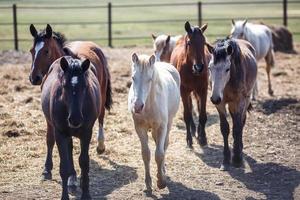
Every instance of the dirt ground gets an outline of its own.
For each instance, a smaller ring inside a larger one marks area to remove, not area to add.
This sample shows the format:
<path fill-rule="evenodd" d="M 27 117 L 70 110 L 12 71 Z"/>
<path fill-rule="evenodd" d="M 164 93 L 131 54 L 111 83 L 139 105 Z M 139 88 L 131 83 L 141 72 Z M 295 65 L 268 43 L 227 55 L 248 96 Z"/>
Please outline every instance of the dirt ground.
<path fill-rule="evenodd" d="M 152 154 L 151 165 L 151 171 L 154 189 L 152 196 L 146 196 L 144 192 L 144 169 L 139 140 L 135 132 L 130 114 L 127 110 L 127 95 L 130 82 L 130 55 L 134 52 L 151 54 L 151 48 L 126 48 L 122 49 L 104 49 L 109 61 L 111 72 L 114 104 L 111 112 L 106 115 L 105 124 L 106 143 L 107 151 L 102 155 L 96 155 L 96 125 L 90 150 L 90 191 L 93 199 L 234 199 L 276 199 L 280 200 L 295 199 L 300 199 L 300 89 L 300 55 L 276 53 L 276 66 L 272 71 L 272 83 L 275 94 L 272 98 L 267 94 L 266 75 L 263 62 L 260 63 L 259 74 L 259 94 L 258 99 L 254 104 L 254 109 L 249 116 L 244 131 L 244 147 L 245 169 L 239 169 L 232 168 L 227 172 L 219 171 L 223 156 L 223 142 L 219 127 L 219 119 L 216 110 L 209 100 L 207 105 L 208 117 L 206 128 L 209 145 L 203 149 L 194 141 L 194 149 L 190 150 L 186 147 L 185 134 L 185 126 L 183 121 L 182 106 L 178 112 L 170 136 L 170 143 L 166 156 L 166 166 L 168 178 L 168 187 L 160 191 L 156 185 L 156 165 L 154 159 L 154 141 L 150 140 Z M 46 152 L 45 138 L 46 132 L 46 124 L 40 107 L 40 87 L 31 86 L 28 79 L 31 58 L 28 53 L 11 52 L 0 52 L 0 199 L 59 199 L 61 192 L 61 180 L 59 174 L 59 161 L 57 147 L 54 148 L 54 165 L 52 181 L 41 181 L 41 175 L 44 164 Z M 78 140 L 75 139 L 75 151 L 74 155 L 77 173 L 81 173 L 77 162 L 80 150 Z M 80 198 L 80 188 L 71 198 L 76 199 Z M 295 48 L 300 53 L 300 43 Z M 230 134 L 230 145 L 233 139 Z"/>

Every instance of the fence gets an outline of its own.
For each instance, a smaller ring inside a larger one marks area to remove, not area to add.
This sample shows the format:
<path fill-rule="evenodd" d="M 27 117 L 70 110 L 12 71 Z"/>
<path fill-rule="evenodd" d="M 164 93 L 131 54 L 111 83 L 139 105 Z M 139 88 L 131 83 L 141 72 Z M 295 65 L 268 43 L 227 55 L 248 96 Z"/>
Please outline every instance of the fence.
<path fill-rule="evenodd" d="M 13 38 L 9 39 L 0 39 L 0 41 L 5 42 L 14 42 L 14 46 L 15 50 L 19 50 L 19 42 L 32 40 L 25 38 L 19 38 L 19 34 L 18 29 L 19 26 L 28 26 L 29 22 L 18 23 L 18 18 L 19 10 L 34 9 L 54 9 L 58 10 L 75 9 L 100 9 L 107 10 L 107 21 L 98 21 L 78 22 L 74 21 L 53 23 L 59 25 L 76 25 L 83 24 L 87 25 L 96 24 L 103 24 L 107 25 L 107 37 L 98 38 L 90 38 L 96 40 L 107 40 L 108 46 L 112 48 L 114 40 L 126 40 L 150 38 L 147 36 L 119 37 L 114 37 L 113 32 L 113 25 L 128 24 L 139 24 L 162 23 L 179 22 L 187 20 L 185 19 L 166 19 L 144 20 L 113 20 L 112 16 L 113 14 L 113 10 L 119 8 L 127 8 L 160 7 L 166 7 L 164 8 L 179 6 L 191 6 L 197 8 L 197 16 L 191 20 L 196 21 L 200 27 L 203 20 L 208 21 L 222 21 L 231 20 L 231 17 L 215 17 L 205 18 L 203 15 L 203 6 L 209 7 L 215 5 L 245 5 L 245 7 L 248 5 L 269 5 L 273 4 L 282 5 L 282 17 L 276 16 L 257 16 L 249 18 L 249 20 L 270 19 L 282 20 L 283 25 L 287 26 L 289 18 L 292 19 L 300 19 L 300 16 L 296 16 L 288 17 L 288 4 L 287 0 L 283 0 L 279 1 L 240 1 L 226 2 L 222 1 L 216 2 L 201 2 L 179 3 L 174 3 L 138 4 L 126 4 L 113 5 L 111 2 L 106 5 L 90 6 L 33 6 L 29 7 L 27 6 L 18 6 L 15 4 L 11 5 L 13 7 L 5 6 L 0 7 L 0 10 L 7 9 L 12 9 L 13 22 L 1 22 L 0 26 L 13 26 Z M 300 3 L 300 1 L 288 1 L 291 3 Z M 300 32 L 294 32 L 294 34 L 300 35 Z M 34 23 L 37 24 L 46 24 L 44 23 Z M 75 38 L 71 38 L 72 41 Z"/>

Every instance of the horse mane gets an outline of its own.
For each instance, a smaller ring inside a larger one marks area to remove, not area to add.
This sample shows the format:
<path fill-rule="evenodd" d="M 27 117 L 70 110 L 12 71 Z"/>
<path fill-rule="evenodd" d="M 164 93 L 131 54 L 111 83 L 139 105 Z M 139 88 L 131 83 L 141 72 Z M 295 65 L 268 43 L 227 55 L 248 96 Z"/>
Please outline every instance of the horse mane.
<path fill-rule="evenodd" d="M 54 38 L 61 48 L 63 48 L 67 39 L 64 34 L 63 34 L 59 32 L 54 32 L 53 30 L 52 35 L 53 39 Z M 38 32 L 38 36 L 34 38 L 34 43 L 36 43 L 40 41 L 41 41 L 46 38 L 46 29 L 43 29 L 39 34 Z"/>

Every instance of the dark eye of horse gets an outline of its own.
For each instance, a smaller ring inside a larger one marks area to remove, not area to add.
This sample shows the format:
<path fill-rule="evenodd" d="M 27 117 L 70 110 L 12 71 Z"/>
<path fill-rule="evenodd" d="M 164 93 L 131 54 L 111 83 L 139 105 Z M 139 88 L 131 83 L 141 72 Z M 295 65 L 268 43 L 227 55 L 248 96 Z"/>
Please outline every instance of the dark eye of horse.
<path fill-rule="evenodd" d="M 45 51 L 46 56 L 47 54 L 48 56 L 49 51 L 47 48 Z"/>
<path fill-rule="evenodd" d="M 227 67 L 226 72 L 229 72 L 230 70 L 230 68 L 228 68 Z"/>

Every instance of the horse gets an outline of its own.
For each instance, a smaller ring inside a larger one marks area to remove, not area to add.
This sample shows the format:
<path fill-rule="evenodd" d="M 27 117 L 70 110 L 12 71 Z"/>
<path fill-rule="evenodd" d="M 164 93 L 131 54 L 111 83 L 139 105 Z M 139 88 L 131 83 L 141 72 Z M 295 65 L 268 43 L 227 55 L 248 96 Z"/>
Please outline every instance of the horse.
<path fill-rule="evenodd" d="M 137 55 L 135 52 L 132 56 L 132 84 L 129 91 L 128 98 L 128 108 L 132 115 L 134 122 L 134 126 L 141 143 L 141 148 L 145 171 L 145 176 L 146 192 L 152 192 L 152 182 L 150 174 L 150 150 L 148 146 L 148 137 L 147 133 L 150 128 L 152 131 L 152 136 L 156 144 L 155 157 L 157 165 L 157 185 L 160 190 L 166 187 L 165 164 L 165 154 L 168 146 L 169 134 L 172 125 L 172 121 L 178 110 L 180 101 L 180 76 L 176 69 L 169 63 L 155 61 L 155 56 Z"/>
<path fill-rule="evenodd" d="M 207 24 L 205 24 L 201 27 L 196 26 L 192 27 L 188 21 L 185 24 L 186 35 L 180 40 L 178 42 L 171 55 L 171 63 L 176 67 L 180 74 L 181 82 L 180 91 L 183 104 L 184 108 L 184 119 L 186 127 L 186 136 L 187 144 L 191 149 L 193 143 L 192 139 L 192 135 L 195 135 L 196 129 L 192 114 L 193 107 L 192 102 L 191 93 L 194 93 L 195 97 L 196 97 L 199 115 L 199 124 L 197 129 L 198 135 L 198 141 L 201 146 L 207 145 L 207 141 L 205 129 L 205 125 L 207 120 L 206 107 L 208 84 L 208 63 L 210 59 L 210 54 L 207 46 L 211 46 L 206 41 L 204 33 L 207 28 Z"/>
<path fill-rule="evenodd" d="M 163 35 L 155 36 L 153 33 L 152 35 L 153 43 L 153 47 L 156 58 L 157 61 L 168 62 L 169 64 L 170 60 L 171 54 L 173 50 L 176 45 L 177 41 L 181 38 L 182 38 L 182 35 L 173 36 L 167 35 Z"/>
<path fill-rule="evenodd" d="M 30 32 L 34 39 L 33 47 L 30 50 L 32 57 L 32 64 L 29 79 L 32 85 L 40 85 L 46 78 L 52 63 L 61 57 L 65 55 L 79 56 L 81 58 L 87 58 L 93 63 L 92 70 L 96 76 L 101 87 L 101 113 L 98 118 L 99 126 L 97 137 L 98 142 L 97 151 L 99 154 L 105 151 L 103 125 L 104 121 L 105 109 L 110 110 L 112 103 L 112 97 L 110 75 L 106 58 L 99 46 L 91 42 L 83 42 L 79 41 L 66 44 L 66 38 L 60 33 L 52 31 L 51 27 L 48 23 L 46 29 L 38 33 L 33 24 L 30 24 Z M 44 179 L 52 179 L 51 171 L 53 167 L 52 157 L 52 153 L 55 142 L 53 126 L 47 122 L 47 155 L 45 164 L 45 168 L 42 174 Z"/>
<path fill-rule="evenodd" d="M 257 61 L 262 60 L 260 59 L 265 58 L 266 64 L 266 69 L 268 81 L 268 93 L 272 96 L 274 92 L 273 92 L 271 83 L 270 74 L 271 68 L 274 67 L 275 63 L 274 53 L 273 48 L 273 44 L 272 33 L 271 29 L 264 25 L 248 23 L 247 20 L 241 21 L 236 21 L 232 20 L 232 24 L 231 35 L 233 38 L 244 39 L 248 41 L 253 46 L 256 51 L 256 57 Z M 256 93 L 258 92 L 257 88 L 257 84 L 256 84 L 253 95 L 253 99 L 255 99 Z"/>
<path fill-rule="evenodd" d="M 94 73 L 92 65 L 88 59 L 82 61 L 78 59 L 68 56 L 59 58 L 50 66 L 51 70 L 43 82 L 41 99 L 43 112 L 48 124 L 52 125 L 54 132 L 55 140 L 58 148 L 60 160 L 60 174 L 62 181 L 62 199 L 69 199 L 68 194 L 68 178 L 72 173 L 70 169 L 73 164 L 72 151 L 70 153 L 70 148 L 72 148 L 72 136 L 78 137 L 80 140 L 81 152 L 79 158 L 79 163 L 81 170 L 81 182 L 82 194 L 81 199 L 90 199 L 89 188 L 89 146 L 92 135 L 92 130 L 95 122 L 101 113 L 101 107 L 102 103 L 101 94 L 101 87 L 99 83 L 97 75 Z"/>
<path fill-rule="evenodd" d="M 215 47 L 209 48 L 209 49 L 212 54 L 212 58 L 209 64 L 210 77 L 212 88 L 212 94 L 210 100 L 215 106 L 219 114 L 220 120 L 220 128 L 223 136 L 224 146 L 223 156 L 224 154 L 223 163 L 220 169 L 223 170 L 228 170 L 231 162 L 231 155 L 228 143 L 229 127 L 226 117 L 226 105 L 227 103 L 232 120 L 233 124 L 232 134 L 233 132 L 233 150 L 232 165 L 236 167 L 241 167 L 243 163 L 242 153 L 243 147 L 242 134 L 243 136 L 243 129 L 246 122 L 246 113 L 252 108 L 250 100 L 251 100 L 250 96 L 255 85 L 257 73 L 257 66 L 255 54 L 255 50 L 251 44 L 245 40 L 231 39 L 224 39 L 216 42 Z"/>

